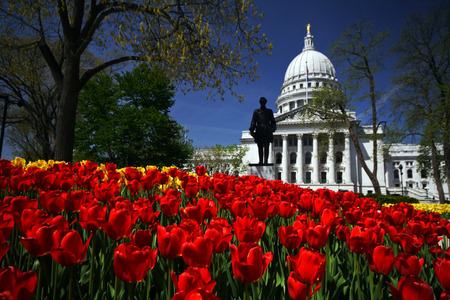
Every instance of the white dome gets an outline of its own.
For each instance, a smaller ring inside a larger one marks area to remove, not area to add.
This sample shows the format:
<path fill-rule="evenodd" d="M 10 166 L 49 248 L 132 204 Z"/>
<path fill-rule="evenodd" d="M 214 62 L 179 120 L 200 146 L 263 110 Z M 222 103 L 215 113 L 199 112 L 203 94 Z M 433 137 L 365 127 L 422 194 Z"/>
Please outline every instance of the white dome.
<path fill-rule="evenodd" d="M 331 79 L 335 79 L 336 77 L 335 69 L 330 60 L 323 54 L 315 50 L 304 50 L 292 60 L 287 69 L 285 75 L 284 81 L 286 82 L 305 76 L 308 68 L 308 76 L 311 77 L 317 77 L 315 76 L 326 77 Z"/>

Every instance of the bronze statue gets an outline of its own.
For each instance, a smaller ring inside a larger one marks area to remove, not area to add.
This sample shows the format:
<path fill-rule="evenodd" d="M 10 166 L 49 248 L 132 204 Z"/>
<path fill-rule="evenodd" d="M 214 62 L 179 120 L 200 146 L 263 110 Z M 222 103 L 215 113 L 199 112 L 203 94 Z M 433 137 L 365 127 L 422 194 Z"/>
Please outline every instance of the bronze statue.
<path fill-rule="evenodd" d="M 259 102 L 260 102 L 261 107 L 254 111 L 250 127 L 249 129 L 251 134 L 258 146 L 259 161 L 259 165 L 268 164 L 269 148 L 270 145 L 273 141 L 273 133 L 276 129 L 276 124 L 272 110 L 267 108 L 266 107 L 267 100 L 263 97 L 261 97 Z"/>

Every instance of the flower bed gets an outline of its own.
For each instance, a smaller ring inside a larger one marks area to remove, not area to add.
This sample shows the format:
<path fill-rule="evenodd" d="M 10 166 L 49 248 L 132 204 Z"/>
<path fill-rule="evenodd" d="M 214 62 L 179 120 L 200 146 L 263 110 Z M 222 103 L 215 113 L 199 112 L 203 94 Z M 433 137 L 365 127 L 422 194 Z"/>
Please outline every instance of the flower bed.
<path fill-rule="evenodd" d="M 370 198 L 360 198 L 352 192 L 337 192 L 321 189 L 315 191 L 279 181 L 269 181 L 252 176 L 235 177 L 222 174 L 207 175 L 204 167 L 197 167 L 195 175 L 173 167 L 160 170 L 154 167 L 117 169 L 114 164 L 98 165 L 88 161 L 72 164 L 39 161 L 26 165 L 23 159 L 11 161 L 0 160 L 0 215 L 0 298 L 27 299 L 198 299 L 299 299 L 381 299 L 393 297 L 397 299 L 449 299 L 450 279 L 450 251 L 448 245 L 450 222 L 437 213 L 414 209 L 412 205 L 402 203 L 382 208 Z"/>

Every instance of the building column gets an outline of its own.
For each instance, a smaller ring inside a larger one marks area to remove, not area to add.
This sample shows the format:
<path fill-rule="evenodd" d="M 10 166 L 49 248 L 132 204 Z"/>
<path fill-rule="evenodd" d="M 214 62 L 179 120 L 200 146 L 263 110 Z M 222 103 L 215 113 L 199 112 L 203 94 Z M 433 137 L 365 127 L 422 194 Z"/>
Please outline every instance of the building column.
<path fill-rule="evenodd" d="M 313 168 L 312 173 L 312 180 L 311 180 L 313 184 L 316 183 L 316 184 L 320 182 L 319 162 L 319 158 L 318 139 L 318 134 L 314 133 L 316 134 L 313 134 L 313 144 L 312 163 Z"/>
<path fill-rule="evenodd" d="M 297 183 L 298 185 L 302 185 L 303 183 L 303 149 L 302 138 L 302 134 L 297 134 L 297 159 L 296 163 L 297 167 Z"/>
<path fill-rule="evenodd" d="M 273 164 L 274 162 L 274 151 L 273 142 L 269 144 L 269 151 L 268 162 L 269 164 Z"/>
<path fill-rule="evenodd" d="M 344 183 L 346 184 L 350 184 L 352 183 L 351 174 L 351 166 L 350 147 L 350 138 L 349 134 L 345 134 L 345 152 L 344 156 L 345 162 L 345 166 Z"/>
<path fill-rule="evenodd" d="M 288 182 L 288 172 L 289 166 L 288 147 L 288 136 L 285 134 L 283 134 L 282 137 L 282 175 L 281 180 L 285 182 Z"/>
<path fill-rule="evenodd" d="M 327 161 L 329 166 L 328 183 L 331 184 L 335 184 L 335 173 L 336 175 L 335 168 L 335 162 L 334 143 L 334 139 L 333 134 L 330 134 L 329 137 L 329 144 L 328 155 L 328 159 Z"/>

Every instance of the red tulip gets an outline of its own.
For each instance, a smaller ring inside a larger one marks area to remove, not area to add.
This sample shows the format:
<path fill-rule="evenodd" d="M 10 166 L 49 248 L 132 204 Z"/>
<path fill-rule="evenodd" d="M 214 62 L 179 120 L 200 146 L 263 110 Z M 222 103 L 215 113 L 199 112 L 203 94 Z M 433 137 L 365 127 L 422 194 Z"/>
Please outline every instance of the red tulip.
<path fill-rule="evenodd" d="M 11 267 L 0 268 L 0 299 L 28 300 L 32 299 L 37 282 L 38 278 L 37 274 L 33 271 L 26 272 L 22 272 L 15 267 L 9 266 Z"/>
<path fill-rule="evenodd" d="M 173 216 L 178 215 L 179 212 L 178 212 L 181 201 L 180 194 L 181 193 L 176 190 L 170 189 L 166 189 L 164 192 L 164 196 L 160 197 L 159 198 L 160 204 L 160 208 L 164 215 L 168 216 L 169 217 Z"/>
<path fill-rule="evenodd" d="M 198 237 L 192 242 L 185 242 L 182 246 L 181 251 L 182 257 L 187 266 L 204 267 L 209 267 L 211 263 L 212 256 L 213 250 L 213 241 L 206 237 Z"/>
<path fill-rule="evenodd" d="M 384 275 L 388 275 L 392 270 L 394 266 L 395 262 L 395 256 L 393 248 L 382 246 L 384 245 L 380 245 L 375 247 L 372 253 L 366 255 L 368 259 L 370 268 L 373 272 L 380 273 Z"/>
<path fill-rule="evenodd" d="M 114 254 L 114 271 L 117 278 L 125 282 L 130 283 L 139 282 L 143 280 L 149 270 L 154 268 L 157 257 L 158 251 L 157 249 L 153 250 L 148 246 L 141 248 L 136 245 L 132 242 L 117 245 Z"/>
<path fill-rule="evenodd" d="M 309 249 L 305 247 L 300 249 L 298 254 L 294 256 L 288 256 L 288 262 L 291 266 L 291 269 L 299 275 L 299 280 L 304 283 L 312 285 L 320 282 L 323 278 L 325 270 L 325 254 L 319 253 L 318 251 Z"/>
<path fill-rule="evenodd" d="M 311 248 L 318 249 L 324 248 L 326 244 L 328 239 L 329 229 L 321 225 L 318 225 L 314 227 L 308 227 L 305 232 L 305 236 L 306 240 Z"/>
<path fill-rule="evenodd" d="M 420 259 L 416 256 L 412 255 L 408 253 L 400 252 L 397 256 L 395 264 L 399 272 L 402 276 L 413 275 L 418 276 L 420 272 L 424 262 L 423 258 Z"/>
<path fill-rule="evenodd" d="M 138 211 L 131 211 L 131 209 L 123 208 L 112 208 L 110 212 L 108 221 L 102 225 L 102 228 L 111 240 L 116 241 L 122 238 L 128 237 L 130 235 L 138 216 Z"/>
<path fill-rule="evenodd" d="M 204 176 L 206 174 L 207 170 L 208 169 L 204 166 L 196 166 L 196 174 L 199 176 Z"/>
<path fill-rule="evenodd" d="M 304 231 L 299 228 L 294 226 L 289 225 L 285 227 L 283 226 L 279 226 L 278 232 L 280 241 L 283 246 L 289 249 L 295 249 L 299 247 L 301 245 L 303 237 L 303 232 Z"/>
<path fill-rule="evenodd" d="M 312 285 L 309 285 L 302 282 L 300 280 L 298 273 L 295 272 L 291 272 L 290 276 L 289 276 L 287 281 L 289 296 L 290 294 L 291 299 L 296 300 L 303 300 L 307 299 L 307 293 L 309 293 L 309 295 L 308 299 L 310 299 L 313 294 L 318 290 L 319 290 L 321 286 L 319 283 L 316 287 L 314 291 L 312 291 Z M 309 287 L 309 292 L 308 289 L 308 285 Z"/>
<path fill-rule="evenodd" d="M 92 233 L 84 245 L 80 235 L 77 230 L 69 229 L 63 230 L 57 230 L 53 232 L 54 244 L 54 248 L 51 252 L 51 255 L 54 260 L 61 265 L 66 266 L 70 266 L 76 263 L 80 263 L 84 261 L 89 244 L 92 237 Z"/>
<path fill-rule="evenodd" d="M 412 254 L 418 254 L 421 250 L 424 241 L 423 237 L 417 237 L 416 235 L 412 234 L 405 233 L 401 233 L 400 235 L 399 233 L 400 243 L 401 245 L 404 250 Z"/>
<path fill-rule="evenodd" d="M 244 218 L 238 217 L 233 221 L 233 227 L 236 238 L 241 242 L 256 243 L 259 241 L 264 233 L 266 225 L 263 221 L 260 221 L 256 218 L 251 218 L 247 216 L 242 217 Z"/>
<path fill-rule="evenodd" d="M 80 211 L 80 208 L 82 204 L 87 202 L 91 203 L 94 199 L 94 198 L 91 192 L 84 190 L 75 190 L 77 191 L 72 191 L 66 196 L 64 204 L 64 210 L 69 212 L 73 212 Z"/>
<path fill-rule="evenodd" d="M 269 203 L 268 199 L 258 196 L 255 198 L 250 200 L 249 203 L 249 207 L 252 216 L 257 218 L 262 221 L 264 221 L 268 218 L 269 214 L 269 207 L 274 205 L 272 204 L 274 203 Z"/>
<path fill-rule="evenodd" d="M 349 248 L 354 252 L 361 254 L 367 253 L 373 246 L 376 243 L 377 239 L 376 233 L 370 229 L 358 226 L 355 226 L 351 232 L 349 237 L 348 244 Z"/>
<path fill-rule="evenodd" d="M 6 209 L 2 209 L 4 210 L 0 210 L 0 244 L 2 244 L 6 242 L 10 237 L 12 233 L 14 226 L 14 219 L 12 214 L 6 211 Z"/>
<path fill-rule="evenodd" d="M 286 218 L 291 218 L 295 214 L 297 210 L 297 206 L 290 202 L 286 201 L 281 201 L 279 205 L 279 213 L 281 217 Z"/>
<path fill-rule="evenodd" d="M 227 220 L 223 218 L 213 218 L 206 228 L 204 236 L 207 237 L 213 241 L 213 253 L 222 253 L 228 248 L 233 236 L 232 232 L 232 228 L 229 224 Z"/>
<path fill-rule="evenodd" d="M 79 223 L 81 227 L 88 231 L 93 232 L 99 229 L 102 225 L 106 223 L 107 206 L 102 206 L 100 202 L 95 201 L 91 202 L 85 203 L 80 206 L 79 219 Z"/>
<path fill-rule="evenodd" d="M 175 287 L 176 293 L 183 292 L 185 295 L 194 290 L 202 289 L 208 292 L 212 292 L 217 282 L 212 281 L 210 273 L 207 268 L 193 267 L 192 266 L 187 268 L 184 272 L 177 277 L 174 271 L 171 272 L 171 277 Z"/>
<path fill-rule="evenodd" d="M 97 200 L 102 202 L 107 203 L 111 202 L 114 197 L 119 193 L 120 187 L 117 181 L 115 180 L 112 180 L 98 184 L 95 185 L 93 190 L 94 192 L 94 196 Z"/>
<path fill-rule="evenodd" d="M 39 195 L 39 202 L 44 210 L 51 214 L 58 214 L 64 210 L 66 198 L 67 198 L 67 193 L 65 192 L 61 192 L 56 190 L 52 190 L 47 192 L 45 191 L 41 191 Z"/>
<path fill-rule="evenodd" d="M 263 254 L 261 247 L 259 245 L 250 243 L 243 242 L 237 247 L 231 243 L 230 248 L 232 264 L 232 268 L 234 277 L 244 283 L 252 283 L 258 281 L 262 276 L 266 270 L 269 264 L 272 260 L 273 256 L 272 252 L 268 252 Z"/>
<path fill-rule="evenodd" d="M 34 226 L 28 231 L 26 236 L 21 238 L 20 237 L 20 241 L 24 247 L 31 255 L 36 256 L 40 256 L 45 255 L 51 252 L 54 248 L 53 232 L 58 229 L 56 226 L 48 224 L 44 224 L 40 226 L 36 224 L 36 226 Z"/>
<path fill-rule="evenodd" d="M 401 278 L 398 284 L 398 290 L 390 284 L 390 290 L 394 300 L 433 300 L 435 299 L 433 291 L 431 287 L 421 279 L 417 276 L 413 275 L 409 275 Z"/>
<path fill-rule="evenodd" d="M 433 264 L 437 279 L 445 291 L 446 290 L 450 290 L 450 260 L 438 258 L 433 260 Z"/>
<path fill-rule="evenodd" d="M 150 230 L 144 230 L 138 229 L 134 234 L 130 235 L 130 237 L 131 241 L 135 243 L 138 247 L 142 248 L 146 246 L 151 246 L 153 238 L 152 239 L 152 234 Z"/>
<path fill-rule="evenodd" d="M 185 243 L 186 239 L 186 232 L 175 224 L 166 227 L 162 226 L 157 226 L 157 237 L 158 247 L 161 255 L 167 258 L 173 259 L 174 258 L 181 255 L 181 246 Z"/>

